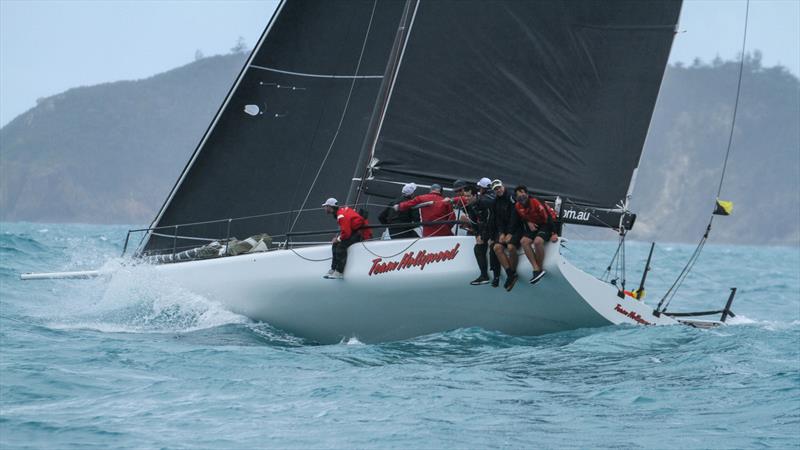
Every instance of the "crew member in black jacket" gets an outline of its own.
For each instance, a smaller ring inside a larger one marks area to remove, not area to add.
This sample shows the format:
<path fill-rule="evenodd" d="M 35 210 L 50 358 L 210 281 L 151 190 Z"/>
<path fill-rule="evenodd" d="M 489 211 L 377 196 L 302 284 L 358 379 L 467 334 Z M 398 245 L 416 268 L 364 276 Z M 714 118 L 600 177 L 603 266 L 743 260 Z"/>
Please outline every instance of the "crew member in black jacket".
<path fill-rule="evenodd" d="M 489 250 L 489 245 L 493 237 L 492 219 L 495 200 L 495 194 L 491 189 L 491 180 L 484 177 L 479 180 L 477 184 L 478 192 L 475 200 L 467 209 L 470 219 L 475 225 L 475 234 L 476 242 L 474 248 L 475 257 L 480 271 L 479 277 L 472 281 L 471 285 L 480 285 L 489 283 L 488 268 L 493 272 L 492 287 L 498 287 L 500 279 L 500 263 L 495 253 Z M 487 268 L 487 251 L 489 255 L 489 263 Z"/>
<path fill-rule="evenodd" d="M 493 180 L 491 185 L 496 197 L 493 209 L 493 242 L 493 250 L 501 264 L 506 271 L 507 277 L 504 287 L 509 292 L 517 281 L 516 269 L 518 261 L 517 249 L 519 248 L 522 231 L 521 223 L 515 209 L 514 201 L 510 194 L 500 180 Z"/>
<path fill-rule="evenodd" d="M 415 183 L 409 183 L 404 185 L 401 191 L 402 195 L 392 202 L 389 205 L 379 216 L 380 223 L 385 225 L 407 223 L 416 223 L 420 222 L 420 216 L 419 209 L 410 209 L 403 211 L 395 211 L 393 206 L 405 201 L 413 199 L 417 187 Z M 415 238 L 419 237 L 413 225 L 406 227 L 389 227 L 388 231 L 392 239 Z"/>

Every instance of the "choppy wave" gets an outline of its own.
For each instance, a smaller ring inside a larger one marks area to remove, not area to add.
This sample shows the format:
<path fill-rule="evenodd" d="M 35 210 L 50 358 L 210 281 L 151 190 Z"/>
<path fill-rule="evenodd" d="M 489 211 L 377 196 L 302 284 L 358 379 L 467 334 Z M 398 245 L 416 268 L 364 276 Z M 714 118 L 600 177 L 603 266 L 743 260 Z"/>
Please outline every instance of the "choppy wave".
<path fill-rule="evenodd" d="M 350 337 L 337 345 L 315 346 L 272 326 L 231 313 L 214 301 L 183 290 L 144 267 L 124 267 L 119 258 L 125 227 L 4 224 L 0 233 L 0 447 L 202 448 L 303 447 L 667 447 L 698 448 L 797 447 L 800 439 L 800 256 L 794 248 L 707 247 L 698 276 L 688 279 L 671 310 L 718 308 L 732 286 L 740 287 L 729 326 L 708 331 L 682 327 L 611 327 L 579 330 L 534 337 L 516 337 L 477 328 L 455 330 L 370 346 Z M 691 252 L 692 246 L 671 245 L 658 248 L 648 284 L 649 302 L 657 302 Z M 602 273 L 615 246 L 611 243 L 571 241 L 568 250 L 570 259 L 597 276 Z M 20 282 L 19 272 L 93 269 L 99 267 L 116 272 L 112 282 L 108 278 Z M 648 246 L 634 243 L 629 248 L 629 268 L 643 265 Z M 747 258 L 781 263 L 742 267 Z"/>

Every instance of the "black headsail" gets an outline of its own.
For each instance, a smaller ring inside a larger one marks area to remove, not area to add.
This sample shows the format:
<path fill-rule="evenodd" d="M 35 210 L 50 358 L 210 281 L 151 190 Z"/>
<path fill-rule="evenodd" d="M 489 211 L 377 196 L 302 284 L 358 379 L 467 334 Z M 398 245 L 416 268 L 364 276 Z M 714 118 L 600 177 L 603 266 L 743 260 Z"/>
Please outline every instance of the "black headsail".
<path fill-rule="evenodd" d="M 561 196 L 567 203 L 611 209 L 624 199 L 640 156 L 671 46 L 681 6 L 680 0 L 551 0 L 545 1 L 421 0 L 415 10 L 408 39 L 375 147 L 371 181 L 364 183 L 361 191 L 378 192 L 383 181 L 449 182 L 459 178 L 472 181 L 484 176 L 501 179 L 508 184 L 526 184 L 541 196 Z"/>
<path fill-rule="evenodd" d="M 241 238 L 258 233 L 282 234 L 291 231 L 332 228 L 336 225 L 320 211 L 286 214 L 285 211 L 316 208 L 330 195 L 346 196 L 378 96 L 407 1 L 401 0 L 288 0 L 281 3 L 232 90 L 153 224 L 156 229 L 141 249 L 148 252 L 195 246 L 203 242 L 187 239 L 173 240 L 173 235 L 198 238 L 219 239 L 229 235 Z M 183 224 L 257 215 L 251 219 L 176 226 Z"/>

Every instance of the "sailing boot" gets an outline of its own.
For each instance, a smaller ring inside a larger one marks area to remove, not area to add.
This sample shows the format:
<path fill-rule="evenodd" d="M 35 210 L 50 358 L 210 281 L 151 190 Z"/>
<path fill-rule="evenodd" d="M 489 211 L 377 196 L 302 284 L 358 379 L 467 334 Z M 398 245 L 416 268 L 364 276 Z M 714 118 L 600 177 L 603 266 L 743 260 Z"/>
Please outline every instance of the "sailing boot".
<path fill-rule="evenodd" d="M 511 291 L 513 288 L 518 278 L 517 272 L 512 269 L 507 269 L 507 279 L 504 285 L 504 287 L 507 291 Z"/>
<path fill-rule="evenodd" d="M 488 274 L 481 274 L 479 277 L 469 283 L 472 285 L 482 285 L 487 284 L 489 283 L 489 279 Z"/>
<path fill-rule="evenodd" d="M 331 271 L 327 274 L 323 276 L 325 277 L 322 278 L 329 279 L 343 279 L 343 275 L 341 272 L 335 271 Z"/>
<path fill-rule="evenodd" d="M 540 281 L 542 277 L 546 274 L 546 270 L 542 270 L 538 271 L 533 271 L 533 276 L 530 280 L 530 284 L 535 284 L 539 281 Z"/>

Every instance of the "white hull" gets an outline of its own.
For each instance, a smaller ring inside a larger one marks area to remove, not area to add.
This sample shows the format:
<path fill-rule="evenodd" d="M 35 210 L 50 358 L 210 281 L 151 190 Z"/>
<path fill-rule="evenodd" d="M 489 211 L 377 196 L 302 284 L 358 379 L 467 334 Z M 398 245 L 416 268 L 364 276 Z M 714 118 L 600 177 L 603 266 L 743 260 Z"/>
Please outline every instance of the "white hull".
<path fill-rule="evenodd" d="M 474 238 L 465 236 L 368 242 L 351 246 L 344 280 L 328 280 L 321 277 L 329 269 L 330 261 L 308 261 L 330 258 L 331 249 L 326 245 L 156 266 L 156 272 L 186 289 L 222 303 L 232 311 L 320 343 L 336 343 L 346 337 L 355 337 L 366 343 L 396 340 L 465 327 L 480 327 L 513 335 L 536 335 L 585 327 L 596 327 L 620 323 L 664 325 L 678 323 L 667 316 L 654 317 L 651 308 L 630 297 L 618 298 L 616 288 L 577 269 L 561 257 L 557 245 L 549 245 L 545 266 L 548 273 L 536 286 L 527 282 L 531 269 L 525 257 L 521 255 L 519 267 L 520 280 L 511 292 L 485 285 L 472 287 L 469 283 L 478 273 L 473 253 Z M 380 262 L 402 263 L 405 254 L 416 258 L 423 249 L 429 255 L 445 252 L 440 261 L 429 262 L 421 270 L 419 265 L 399 268 L 382 273 L 370 273 L 381 254 Z"/>

